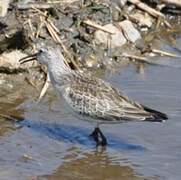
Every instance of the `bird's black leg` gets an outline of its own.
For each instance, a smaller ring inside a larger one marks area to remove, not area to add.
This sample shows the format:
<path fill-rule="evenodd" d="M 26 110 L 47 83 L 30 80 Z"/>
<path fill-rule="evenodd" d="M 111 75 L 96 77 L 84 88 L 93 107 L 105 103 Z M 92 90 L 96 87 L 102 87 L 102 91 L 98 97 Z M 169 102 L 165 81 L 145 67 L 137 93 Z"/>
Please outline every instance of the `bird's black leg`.
<path fill-rule="evenodd" d="M 99 141 L 97 145 L 106 146 L 107 144 L 107 139 L 106 138 L 100 129 L 99 128 L 99 133 L 101 140 L 102 141 Z"/>
<path fill-rule="evenodd" d="M 92 133 L 90 134 L 91 138 L 92 136 L 94 140 L 97 144 L 97 146 L 101 145 L 102 146 L 106 146 L 107 144 L 107 140 L 103 133 L 101 131 L 99 127 L 96 127 Z"/>
<path fill-rule="evenodd" d="M 90 137 L 92 137 L 97 144 L 99 143 L 99 130 L 100 132 L 99 127 L 96 127 L 92 133 L 91 132 Z"/>

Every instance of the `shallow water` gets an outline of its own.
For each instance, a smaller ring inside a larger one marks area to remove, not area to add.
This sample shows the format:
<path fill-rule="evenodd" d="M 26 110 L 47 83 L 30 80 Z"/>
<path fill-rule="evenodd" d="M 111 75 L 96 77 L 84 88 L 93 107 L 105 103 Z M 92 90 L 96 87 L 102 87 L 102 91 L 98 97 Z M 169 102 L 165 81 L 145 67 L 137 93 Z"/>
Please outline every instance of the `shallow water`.
<path fill-rule="evenodd" d="M 169 117 L 168 121 L 164 123 L 150 123 L 146 122 L 140 123 L 126 123 L 100 126 L 108 139 L 109 145 L 104 149 L 100 148 L 96 149 L 94 142 L 88 136 L 95 126 L 87 122 L 79 120 L 67 111 L 65 105 L 51 91 L 41 102 L 37 103 L 32 100 L 26 101 L 16 107 L 17 111 L 26 119 L 17 123 L 13 123 L 2 121 L 4 125 L 2 129 L 4 133 L 0 133 L 0 179 L 5 180 L 12 180 L 36 179 L 40 180 L 77 179 L 121 179 L 128 180 L 153 179 L 180 180 L 181 174 L 181 143 L 180 139 L 181 135 L 181 98 L 180 94 L 181 90 L 181 58 L 174 59 L 161 57 L 163 58 L 155 58 L 157 62 L 160 66 L 152 66 L 148 65 L 141 69 L 136 69 L 134 65 L 130 65 L 112 76 L 106 76 L 103 78 L 119 88 L 126 94 L 133 99 L 153 108 L 167 113 Z M 179 53 L 181 37 L 178 37 L 177 48 L 167 48 L 173 52 Z"/>

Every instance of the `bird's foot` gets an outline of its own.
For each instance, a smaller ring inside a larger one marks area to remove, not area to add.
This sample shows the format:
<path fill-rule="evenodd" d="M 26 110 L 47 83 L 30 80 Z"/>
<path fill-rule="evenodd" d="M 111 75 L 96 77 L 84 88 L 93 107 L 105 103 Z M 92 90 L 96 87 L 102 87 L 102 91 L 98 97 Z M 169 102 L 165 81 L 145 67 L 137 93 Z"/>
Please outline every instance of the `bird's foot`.
<path fill-rule="evenodd" d="M 94 130 L 89 136 L 93 138 L 96 143 L 99 143 L 99 131 L 100 131 L 98 127 L 97 126 Z"/>
<path fill-rule="evenodd" d="M 104 146 L 108 145 L 107 144 L 107 139 L 106 138 L 99 128 L 100 127 L 96 127 L 92 133 L 91 132 L 90 137 L 92 137 L 96 143 L 97 148 L 99 145 Z"/>
<path fill-rule="evenodd" d="M 98 145 L 105 146 L 107 145 L 107 140 L 103 133 L 102 133 L 100 129 L 99 128 L 99 133 L 101 140 L 101 142 L 100 140 Z"/>

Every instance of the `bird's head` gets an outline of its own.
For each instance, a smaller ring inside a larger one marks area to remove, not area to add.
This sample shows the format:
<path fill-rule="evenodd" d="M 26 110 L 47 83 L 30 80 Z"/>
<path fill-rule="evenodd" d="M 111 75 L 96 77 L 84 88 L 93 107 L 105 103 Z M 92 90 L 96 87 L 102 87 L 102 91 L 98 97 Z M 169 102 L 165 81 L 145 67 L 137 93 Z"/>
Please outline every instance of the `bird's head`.
<path fill-rule="evenodd" d="M 37 60 L 39 63 L 47 66 L 49 71 L 58 71 L 62 73 L 60 74 L 66 74 L 71 72 L 71 69 L 64 57 L 60 50 L 59 46 L 47 46 L 43 45 L 45 46 L 40 46 L 38 47 L 38 51 L 34 54 L 27 56 L 19 60 L 20 64 L 22 64 L 30 61 Z"/>
<path fill-rule="evenodd" d="M 58 54 L 58 50 L 59 51 L 57 48 L 47 47 L 40 47 L 37 52 L 31 55 L 29 55 L 19 60 L 20 64 L 23 64 L 30 61 L 36 60 L 41 64 L 48 66 L 51 61 L 56 58 L 57 58 Z"/>

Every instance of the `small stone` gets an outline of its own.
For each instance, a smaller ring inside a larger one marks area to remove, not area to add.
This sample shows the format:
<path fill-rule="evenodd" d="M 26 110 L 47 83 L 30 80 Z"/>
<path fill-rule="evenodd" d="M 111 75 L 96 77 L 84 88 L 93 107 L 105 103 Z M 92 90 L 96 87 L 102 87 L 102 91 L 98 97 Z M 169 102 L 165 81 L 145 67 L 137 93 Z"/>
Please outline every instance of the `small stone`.
<path fill-rule="evenodd" d="M 95 55 L 91 54 L 92 55 L 88 55 L 90 56 L 86 58 L 86 65 L 88 68 L 99 67 L 100 64 L 98 60 Z"/>
<path fill-rule="evenodd" d="M 0 85 L 2 85 L 6 83 L 6 80 L 2 79 L 0 79 Z"/>
<path fill-rule="evenodd" d="M 127 0 L 118 0 L 118 4 L 121 8 L 124 7 L 127 2 Z"/>
<path fill-rule="evenodd" d="M 123 34 L 118 28 L 111 24 L 106 24 L 108 25 L 102 26 L 114 32 L 114 34 L 110 34 L 105 32 L 101 30 L 97 30 L 95 33 L 95 43 L 98 44 L 103 44 L 107 46 L 107 43 L 108 45 L 110 41 L 111 42 L 111 46 L 112 48 L 119 47 L 120 47 L 126 43 L 126 40 Z"/>
<path fill-rule="evenodd" d="M 0 17 L 2 17 L 6 16 L 7 12 L 9 6 L 10 0 L 0 0 Z"/>
<path fill-rule="evenodd" d="M 141 36 L 139 32 L 133 25 L 131 21 L 127 20 L 120 22 L 119 25 L 123 31 L 126 38 L 128 40 L 133 43 L 134 43 L 139 39 L 141 39 Z"/>
<path fill-rule="evenodd" d="M 134 21 L 138 22 L 139 26 L 143 27 L 147 26 L 146 27 L 150 28 L 152 25 L 154 21 L 152 17 L 146 13 L 144 14 L 141 12 L 137 12 L 135 13 L 130 15 L 130 18 L 134 20 L 132 21 Z"/>

